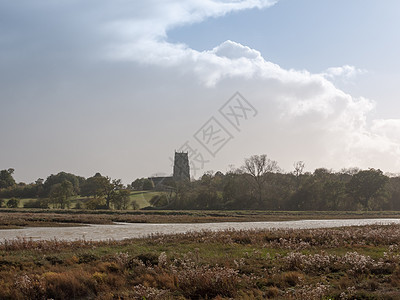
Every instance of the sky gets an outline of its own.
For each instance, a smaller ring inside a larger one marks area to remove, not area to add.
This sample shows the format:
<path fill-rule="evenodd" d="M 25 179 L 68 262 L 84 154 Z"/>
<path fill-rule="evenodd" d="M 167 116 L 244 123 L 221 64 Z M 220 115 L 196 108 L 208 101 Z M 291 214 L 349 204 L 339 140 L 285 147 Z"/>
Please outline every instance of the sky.
<path fill-rule="evenodd" d="M 304 160 L 307 172 L 322 167 L 337 171 L 343 168 L 378 168 L 385 172 L 400 173 L 400 62 L 399 1 L 345 0 L 328 1 L 306 0 L 165 0 L 161 1 L 103 0 L 0 0 L 0 169 L 14 168 L 16 180 L 28 183 L 63 171 L 86 177 L 93 176 L 96 172 L 131 183 L 135 178 L 171 174 L 174 150 L 187 151 L 191 159 L 192 177 L 198 177 L 209 170 L 225 172 L 243 165 L 244 159 L 255 154 L 266 154 L 286 172 L 292 171 L 294 162 Z"/>

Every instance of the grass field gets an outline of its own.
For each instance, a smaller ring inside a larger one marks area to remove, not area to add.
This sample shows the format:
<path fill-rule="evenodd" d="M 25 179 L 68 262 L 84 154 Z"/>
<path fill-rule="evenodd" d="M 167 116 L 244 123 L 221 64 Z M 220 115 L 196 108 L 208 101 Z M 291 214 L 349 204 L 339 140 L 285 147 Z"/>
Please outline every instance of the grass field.
<path fill-rule="evenodd" d="M 149 206 L 150 204 L 149 202 L 152 197 L 160 194 L 160 192 L 152 191 L 136 191 L 131 193 L 130 198 L 131 202 L 133 199 L 138 204 L 139 208 L 141 208 Z"/>
<path fill-rule="evenodd" d="M 55 241 L 41 241 L 37 242 L 25 240 L 10 241 L 0 244 L 0 299 L 191 299 L 373 299 L 400 299 L 400 225 L 381 226 L 371 226 L 328 229 L 203 232 L 119 241 L 98 242 L 80 241 L 69 242 Z"/>
<path fill-rule="evenodd" d="M 150 204 L 149 202 L 152 197 L 156 195 L 158 195 L 162 192 L 154 191 L 132 191 L 130 195 L 130 199 L 131 201 L 135 200 L 138 205 L 139 209 L 145 207 L 149 206 Z M 78 196 L 74 196 L 70 198 L 71 204 L 70 206 L 72 209 L 76 207 L 75 206 L 77 202 L 83 202 L 83 203 L 89 198 Z M 23 199 L 19 199 L 19 208 L 23 208 L 25 203 L 29 202 L 30 201 L 36 200 L 36 198 L 21 198 Z M 4 200 L 4 204 L 2 205 L 5 205 L 9 199 L 2 199 Z"/>

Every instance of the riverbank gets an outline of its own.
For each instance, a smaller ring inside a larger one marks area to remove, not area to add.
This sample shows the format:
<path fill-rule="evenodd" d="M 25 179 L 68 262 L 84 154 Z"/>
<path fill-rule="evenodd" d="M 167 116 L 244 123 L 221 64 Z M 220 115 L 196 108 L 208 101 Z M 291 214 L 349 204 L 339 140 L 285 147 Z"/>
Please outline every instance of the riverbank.
<path fill-rule="evenodd" d="M 112 225 L 106 224 L 88 224 L 72 227 L 28 227 L 16 229 L 6 229 L 0 230 L 0 242 L 7 240 L 23 239 L 32 240 L 52 240 L 56 239 L 68 241 L 81 240 L 99 241 L 104 240 L 120 240 L 145 237 L 161 234 L 181 234 L 193 232 L 234 230 L 256 230 L 279 229 L 309 229 L 342 227 L 355 226 L 400 224 L 400 219 L 392 219 L 382 218 L 380 219 L 351 219 L 317 220 L 278 221 L 260 222 L 225 222 L 203 223 L 169 223 L 161 224 L 139 223 L 113 223 Z"/>
<path fill-rule="evenodd" d="M 400 246 L 399 225 L 348 227 L 327 229 L 226 231 L 218 232 L 193 232 L 188 234 L 156 235 L 152 237 L 120 241 L 95 242 L 85 241 L 42 241 L 16 240 L 0 244 L 0 299 L 82 299 L 194 299 L 226 299 L 230 298 L 253 299 L 398 299 L 400 295 Z"/>
<path fill-rule="evenodd" d="M 0 229 L 10 229 L 27 227 L 72 226 L 76 226 L 82 224 L 111 224 L 115 222 L 140 223 L 152 223 L 156 224 L 171 223 L 204 223 L 227 222 L 256 222 L 306 220 L 321 219 L 363 219 L 386 218 L 400 218 L 400 212 L 396 211 L 363 212 L 359 211 L 326 211 L 322 212 L 312 211 L 206 211 L 158 211 L 152 210 L 126 211 L 104 210 L 99 211 L 77 210 L 51 210 L 29 209 L 0 209 Z"/>

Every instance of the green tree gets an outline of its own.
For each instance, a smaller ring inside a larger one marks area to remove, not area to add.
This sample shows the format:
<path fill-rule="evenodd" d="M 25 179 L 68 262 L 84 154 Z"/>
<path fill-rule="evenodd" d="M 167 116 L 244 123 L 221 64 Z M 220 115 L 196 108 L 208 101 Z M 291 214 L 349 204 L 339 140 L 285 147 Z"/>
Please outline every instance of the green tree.
<path fill-rule="evenodd" d="M 133 190 L 142 190 L 143 186 L 143 184 L 144 178 L 139 178 L 135 179 L 131 184 L 131 186 Z"/>
<path fill-rule="evenodd" d="M 262 209 L 273 210 L 280 210 L 284 209 L 287 200 L 293 192 L 295 188 L 295 177 L 291 174 L 271 173 L 266 174 L 267 178 L 263 193 L 265 199 Z"/>
<path fill-rule="evenodd" d="M 35 197 L 40 197 L 43 193 L 44 189 L 43 184 L 44 184 L 44 180 L 45 179 L 39 178 L 35 181 L 34 185 L 35 193 L 36 194 Z"/>
<path fill-rule="evenodd" d="M 381 197 L 385 197 L 384 192 L 384 187 L 388 181 L 388 177 L 384 175 L 382 171 L 370 168 L 372 169 L 367 170 L 363 170 L 353 175 L 349 182 L 347 183 L 346 188 L 347 192 L 359 203 L 367 210 L 370 208 L 370 203 L 374 198 Z"/>
<path fill-rule="evenodd" d="M 19 205 L 19 200 L 16 198 L 12 198 L 8 200 L 6 204 L 7 207 L 10 208 L 17 208 Z"/>
<path fill-rule="evenodd" d="M 124 210 L 128 209 L 130 201 L 130 196 L 129 198 L 130 192 L 131 191 L 123 189 L 121 190 L 116 190 L 111 199 L 111 201 L 115 209 L 120 210 Z"/>
<path fill-rule="evenodd" d="M 131 183 L 132 190 L 133 189 L 138 191 L 143 190 L 150 190 L 154 189 L 154 185 L 153 181 L 147 178 L 137 178 L 136 180 Z"/>
<path fill-rule="evenodd" d="M 391 177 L 389 180 L 388 187 L 388 191 L 390 195 L 390 200 L 388 209 L 395 210 L 400 210 L 400 176 L 396 177 Z"/>
<path fill-rule="evenodd" d="M 99 187 L 100 185 L 99 193 L 105 200 L 107 209 L 109 209 L 111 204 L 117 196 L 117 191 L 121 189 L 122 189 L 123 186 L 121 182 L 121 179 L 115 180 L 111 180 L 111 178 L 109 177 L 103 177 L 98 179 Z"/>
<path fill-rule="evenodd" d="M 205 173 L 201 178 L 196 185 L 196 194 L 197 194 L 194 208 L 199 209 L 221 209 L 223 206 L 222 196 L 221 193 L 218 193 L 218 186 L 221 185 L 221 178 L 219 174 L 216 178 L 210 171 Z"/>
<path fill-rule="evenodd" d="M 150 190 L 154 189 L 154 185 L 153 181 L 152 181 L 149 179 L 145 179 L 143 183 L 143 190 L 147 191 Z"/>
<path fill-rule="evenodd" d="M 178 209 L 186 209 L 193 208 L 193 203 L 192 201 L 193 197 L 190 197 L 194 194 L 193 193 L 192 183 L 188 181 L 178 181 L 177 183 L 176 181 L 176 186 L 175 193 L 172 199 L 171 208 Z"/>
<path fill-rule="evenodd" d="M 223 207 L 226 209 L 248 209 L 252 208 L 253 197 L 252 194 L 253 190 L 250 186 L 244 176 L 250 176 L 246 174 L 242 174 L 240 170 L 232 170 L 227 172 L 223 179 L 222 191 L 222 195 Z"/>
<path fill-rule="evenodd" d="M 341 202 L 343 202 L 345 198 L 345 185 L 342 181 L 335 179 L 337 180 L 332 180 L 325 183 L 324 185 L 323 192 L 323 196 L 326 201 L 328 208 L 334 210 L 338 210 L 340 206 Z"/>
<path fill-rule="evenodd" d="M 8 188 L 14 186 L 16 183 L 13 177 L 14 169 L 10 168 L 9 169 L 0 171 L 0 189 L 3 188 Z"/>
<path fill-rule="evenodd" d="M 102 190 L 102 186 L 107 179 L 100 174 L 101 173 L 96 173 L 94 176 L 89 178 L 84 182 L 80 188 L 80 195 L 86 197 L 93 196 L 96 198 L 100 196 L 101 196 Z"/>
<path fill-rule="evenodd" d="M 60 207 L 61 209 L 65 209 L 66 207 L 70 208 L 70 197 L 74 195 L 74 188 L 72 183 L 67 180 L 65 180 L 61 183 L 57 183 L 55 184 L 51 187 L 50 198 L 52 201 L 54 206 Z"/>
<path fill-rule="evenodd" d="M 84 178 L 75 175 L 70 173 L 63 172 L 59 172 L 59 173 L 55 175 L 53 174 L 47 177 L 47 178 L 43 185 L 44 192 L 44 196 L 49 196 L 54 185 L 63 183 L 65 181 L 69 181 L 72 185 L 74 194 L 79 194 L 80 190 L 80 182 L 84 180 Z"/>
<path fill-rule="evenodd" d="M 83 184 L 81 188 L 81 196 L 93 196 L 97 199 L 104 199 L 105 208 L 109 209 L 113 205 L 117 209 L 127 209 L 129 205 L 129 190 L 123 190 L 123 185 L 121 179 L 113 180 L 109 177 L 103 177 L 100 173 L 96 173 L 93 177 L 88 178 Z M 97 208 L 103 205 L 101 200 L 93 201 L 89 204 L 90 208 Z"/>

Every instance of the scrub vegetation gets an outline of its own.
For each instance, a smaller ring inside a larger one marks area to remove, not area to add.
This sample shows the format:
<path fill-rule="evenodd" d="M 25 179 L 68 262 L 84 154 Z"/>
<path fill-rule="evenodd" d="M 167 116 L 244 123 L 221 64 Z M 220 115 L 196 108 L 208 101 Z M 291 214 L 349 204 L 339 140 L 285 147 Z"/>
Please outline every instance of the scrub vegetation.
<path fill-rule="evenodd" d="M 400 295 L 400 225 L 375 225 L 362 227 L 348 227 L 329 229 L 224 231 L 220 232 L 195 232 L 187 234 L 157 235 L 146 238 L 118 241 L 93 242 L 84 240 L 74 241 L 39 241 L 23 240 L 3 241 L 0 245 L 0 299 L 221 299 L 370 299 L 398 299 Z"/>

